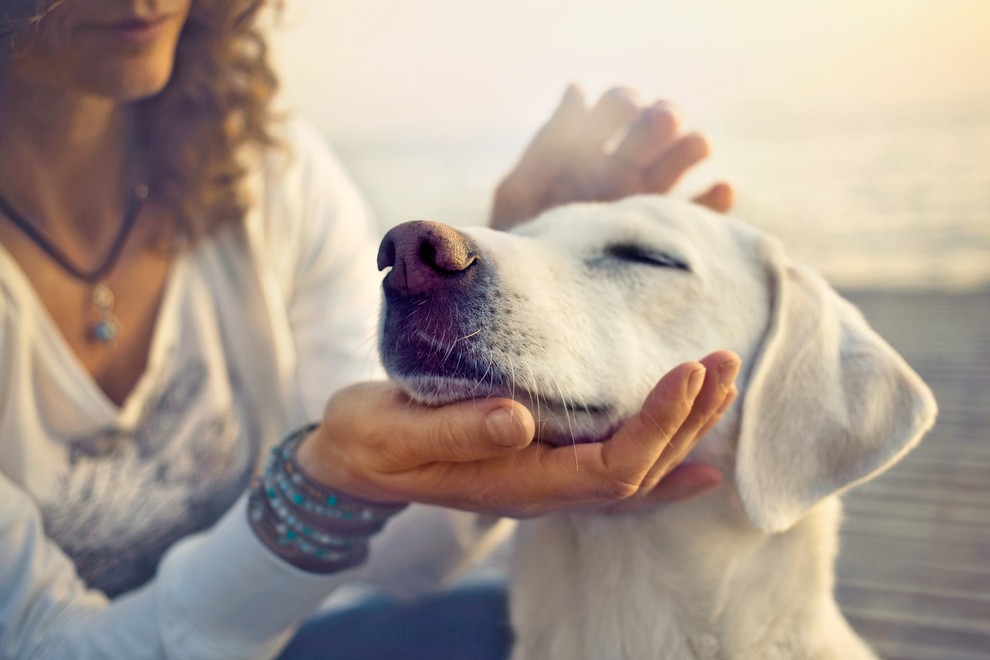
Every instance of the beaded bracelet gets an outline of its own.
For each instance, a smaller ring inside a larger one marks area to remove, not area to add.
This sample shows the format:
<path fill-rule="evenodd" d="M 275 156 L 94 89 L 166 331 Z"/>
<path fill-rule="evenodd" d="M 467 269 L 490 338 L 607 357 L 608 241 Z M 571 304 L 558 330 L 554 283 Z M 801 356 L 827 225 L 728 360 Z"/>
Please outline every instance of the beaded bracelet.
<path fill-rule="evenodd" d="M 299 568 L 312 572 L 327 573 L 345 569 L 361 563 L 368 554 L 368 538 L 381 529 L 390 517 L 404 508 L 406 504 L 378 504 L 363 501 L 328 488 L 311 479 L 298 465 L 295 455 L 298 444 L 315 429 L 316 425 L 312 424 L 291 433 L 281 443 L 272 449 L 263 475 L 255 484 L 250 495 L 248 509 L 252 527 L 261 540 L 277 554 Z"/>

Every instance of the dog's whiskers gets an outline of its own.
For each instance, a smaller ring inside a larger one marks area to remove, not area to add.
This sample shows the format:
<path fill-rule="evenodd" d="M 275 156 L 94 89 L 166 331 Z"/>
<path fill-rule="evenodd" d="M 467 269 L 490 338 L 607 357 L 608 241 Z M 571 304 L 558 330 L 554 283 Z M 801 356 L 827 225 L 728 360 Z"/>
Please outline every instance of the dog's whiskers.
<path fill-rule="evenodd" d="M 470 338 L 477 335 L 482 332 L 482 328 L 480 328 L 475 331 L 459 338 L 453 341 L 454 345 L 460 342 Z"/>
<path fill-rule="evenodd" d="M 562 386 L 553 371 L 548 369 L 546 373 L 549 373 L 552 381 L 551 385 L 556 389 L 559 401 L 561 402 L 564 415 L 574 454 L 575 466 L 575 471 L 580 469 L 577 450 L 577 444 L 573 426 L 572 411 L 568 403 L 569 399 L 565 394 Z"/>

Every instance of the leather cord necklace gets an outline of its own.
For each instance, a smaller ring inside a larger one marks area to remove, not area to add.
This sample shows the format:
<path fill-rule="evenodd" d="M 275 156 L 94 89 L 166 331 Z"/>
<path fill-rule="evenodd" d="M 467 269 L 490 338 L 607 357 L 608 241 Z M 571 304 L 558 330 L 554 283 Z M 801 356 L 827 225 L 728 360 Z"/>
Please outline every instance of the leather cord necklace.
<path fill-rule="evenodd" d="M 86 332 L 89 340 L 112 348 L 116 344 L 121 328 L 119 320 L 113 312 L 115 302 L 113 293 L 107 283 L 106 278 L 116 265 L 128 237 L 135 224 L 148 193 L 148 187 L 143 183 L 138 183 L 132 191 L 120 229 L 103 261 L 95 269 L 87 270 L 80 267 L 0 194 L 0 212 L 55 262 L 63 270 L 74 278 L 92 286 L 91 304 L 95 319 Z"/>

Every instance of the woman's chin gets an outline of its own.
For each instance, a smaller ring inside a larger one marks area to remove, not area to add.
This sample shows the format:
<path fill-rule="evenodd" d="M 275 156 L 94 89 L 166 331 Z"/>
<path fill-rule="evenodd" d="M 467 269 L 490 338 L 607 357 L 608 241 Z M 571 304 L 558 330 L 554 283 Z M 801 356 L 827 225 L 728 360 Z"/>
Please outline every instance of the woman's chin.
<path fill-rule="evenodd" d="M 170 80 L 173 68 L 173 60 L 169 57 L 166 61 L 154 62 L 137 61 L 121 63 L 114 67 L 108 67 L 101 72 L 94 72 L 86 84 L 91 94 L 124 103 L 139 101 L 155 96 L 163 90 Z"/>

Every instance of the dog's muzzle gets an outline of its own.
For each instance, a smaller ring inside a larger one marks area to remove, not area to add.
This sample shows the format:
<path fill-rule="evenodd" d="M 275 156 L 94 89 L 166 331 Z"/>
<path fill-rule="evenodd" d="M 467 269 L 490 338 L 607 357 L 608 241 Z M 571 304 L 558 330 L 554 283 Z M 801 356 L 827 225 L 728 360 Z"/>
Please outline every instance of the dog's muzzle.
<path fill-rule="evenodd" d="M 392 268 L 383 281 L 385 304 L 380 349 L 383 362 L 389 374 L 415 390 L 423 378 L 453 379 L 499 386 L 505 380 L 497 369 L 493 369 L 485 347 L 484 330 L 491 318 L 492 275 L 489 268 L 470 239 L 449 226 L 429 221 L 415 221 L 398 225 L 387 233 L 379 247 L 378 269 Z"/>
<path fill-rule="evenodd" d="M 407 222 L 390 230 L 382 241 L 378 256 L 379 269 L 392 268 L 383 279 L 384 304 L 380 343 L 382 361 L 389 376 L 402 385 L 414 399 L 436 406 L 464 399 L 494 396 L 514 398 L 542 413 L 541 440 L 553 444 L 595 441 L 612 431 L 615 421 L 610 405 L 573 398 L 558 399 L 559 390 L 550 393 L 533 391 L 513 379 L 512 374 L 529 373 L 520 365 L 514 370 L 512 360 L 539 351 L 528 344 L 533 336 L 511 330 L 512 302 L 520 303 L 518 294 L 503 294 L 494 257 L 456 229 L 431 221 Z"/>

